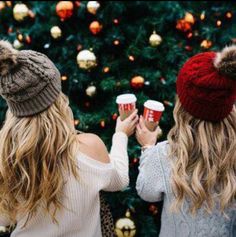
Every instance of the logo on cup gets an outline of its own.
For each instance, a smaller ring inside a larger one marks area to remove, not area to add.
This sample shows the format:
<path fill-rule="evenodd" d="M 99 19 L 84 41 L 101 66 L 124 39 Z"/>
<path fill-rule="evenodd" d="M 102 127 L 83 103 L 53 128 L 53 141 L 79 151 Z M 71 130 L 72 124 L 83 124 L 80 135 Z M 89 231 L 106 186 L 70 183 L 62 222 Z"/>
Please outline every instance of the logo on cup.
<path fill-rule="evenodd" d="M 149 100 L 144 103 L 144 112 L 143 116 L 146 121 L 151 122 L 159 122 L 160 119 L 164 110 L 164 108 L 163 104 L 157 101 Z"/>

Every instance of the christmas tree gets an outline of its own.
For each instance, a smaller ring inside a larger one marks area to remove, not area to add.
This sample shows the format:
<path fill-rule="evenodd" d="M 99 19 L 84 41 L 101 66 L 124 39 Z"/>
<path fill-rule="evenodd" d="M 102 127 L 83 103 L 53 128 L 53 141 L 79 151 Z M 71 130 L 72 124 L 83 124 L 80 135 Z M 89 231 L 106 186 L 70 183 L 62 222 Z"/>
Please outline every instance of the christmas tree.
<path fill-rule="evenodd" d="M 116 95 L 129 92 L 137 96 L 137 106 L 141 115 L 143 108 L 143 103 L 148 99 L 153 99 L 164 103 L 165 111 L 160 124 L 163 131 L 162 140 L 166 139 L 166 135 L 173 124 L 172 112 L 175 99 L 175 81 L 180 66 L 191 56 L 202 51 L 217 50 L 228 44 L 236 43 L 236 30 L 233 26 L 235 22 L 236 6 L 234 2 L 205 2 L 163 1 L 159 2 L 145 1 L 108 1 L 104 2 L 88 1 L 64 1 L 60 2 L 34 1 L 0 1 L 0 38 L 9 40 L 18 49 L 32 49 L 46 54 L 56 65 L 61 73 L 63 92 L 69 96 L 75 119 L 75 125 L 78 130 L 96 133 L 103 139 L 107 146 L 110 147 L 117 114 Z M 143 201 L 136 195 L 135 184 L 138 171 L 140 148 L 135 139 L 131 137 L 129 145 L 130 165 L 130 186 L 121 192 L 104 194 L 110 205 L 115 220 L 124 217 L 128 209 L 137 229 L 132 231 L 126 236 L 137 236 L 148 237 L 157 236 L 160 228 L 161 203 L 150 204 Z M 2 124 L 7 108 L 5 102 L 1 97 L 0 102 L 0 119 Z"/>

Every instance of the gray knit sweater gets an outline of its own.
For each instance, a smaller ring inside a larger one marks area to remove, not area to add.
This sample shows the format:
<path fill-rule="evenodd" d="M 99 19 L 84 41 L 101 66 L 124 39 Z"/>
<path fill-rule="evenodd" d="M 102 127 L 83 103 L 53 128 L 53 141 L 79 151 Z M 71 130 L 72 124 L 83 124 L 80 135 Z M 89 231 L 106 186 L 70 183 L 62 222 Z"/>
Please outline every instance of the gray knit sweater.
<path fill-rule="evenodd" d="M 169 211 L 170 204 L 174 198 L 170 185 L 171 161 L 168 157 L 168 150 L 169 146 L 167 141 L 155 145 L 157 146 L 148 149 L 141 155 L 140 162 L 139 173 L 136 186 L 137 191 L 140 197 L 144 200 L 150 202 L 164 201 L 162 215 L 160 237 L 236 237 L 236 210 L 232 208 L 226 211 L 230 219 L 227 219 L 221 214 L 217 208 L 209 215 L 201 208 L 194 217 L 188 213 L 188 208 L 189 206 L 187 202 L 184 203 L 183 207 L 179 213 L 173 213 Z"/>

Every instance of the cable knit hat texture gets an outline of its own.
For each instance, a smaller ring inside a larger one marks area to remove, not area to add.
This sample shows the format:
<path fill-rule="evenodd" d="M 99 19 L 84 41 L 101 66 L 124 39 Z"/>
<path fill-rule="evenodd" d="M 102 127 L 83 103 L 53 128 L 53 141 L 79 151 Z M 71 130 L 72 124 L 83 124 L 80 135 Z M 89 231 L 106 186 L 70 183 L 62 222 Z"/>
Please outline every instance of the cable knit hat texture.
<path fill-rule="evenodd" d="M 6 101 L 12 114 L 19 117 L 31 116 L 46 110 L 56 100 L 61 90 L 61 79 L 59 71 L 47 56 L 38 52 L 30 50 L 20 50 L 22 51 L 15 50 L 9 42 L 1 40 L 0 43 L 0 94 Z"/>
<path fill-rule="evenodd" d="M 183 66 L 178 74 L 177 83 L 177 93 L 181 103 L 185 110 L 193 116 L 202 120 L 217 122 L 222 120 L 229 115 L 233 108 L 236 98 L 236 46 L 229 46 L 231 47 L 226 47 L 220 52 L 206 52 L 198 54 L 189 59 Z"/>

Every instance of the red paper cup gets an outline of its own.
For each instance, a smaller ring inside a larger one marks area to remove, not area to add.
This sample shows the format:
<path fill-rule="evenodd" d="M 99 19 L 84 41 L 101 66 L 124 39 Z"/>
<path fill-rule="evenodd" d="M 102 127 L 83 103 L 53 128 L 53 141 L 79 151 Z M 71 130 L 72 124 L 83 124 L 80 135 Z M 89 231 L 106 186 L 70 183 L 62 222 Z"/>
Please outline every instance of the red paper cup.
<path fill-rule="evenodd" d="M 145 123 L 149 130 L 154 131 L 156 128 L 161 118 L 162 114 L 164 110 L 164 105 L 161 103 L 157 101 L 151 100 L 149 100 L 144 103 L 144 111 L 143 115 L 145 122 Z"/>
<path fill-rule="evenodd" d="M 116 102 L 118 105 L 118 107 L 120 115 L 121 120 L 123 120 L 129 116 L 135 109 L 136 107 L 136 102 L 137 100 L 135 95 L 133 94 L 123 94 L 118 96 L 117 97 Z"/>

